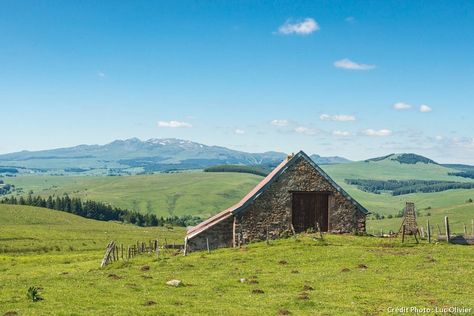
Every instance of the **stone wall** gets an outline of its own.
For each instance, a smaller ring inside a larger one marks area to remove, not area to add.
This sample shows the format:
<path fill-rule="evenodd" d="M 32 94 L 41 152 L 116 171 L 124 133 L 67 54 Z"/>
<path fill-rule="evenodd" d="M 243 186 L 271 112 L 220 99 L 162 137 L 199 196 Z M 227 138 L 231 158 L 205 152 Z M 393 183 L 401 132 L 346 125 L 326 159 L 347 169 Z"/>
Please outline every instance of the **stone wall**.
<path fill-rule="evenodd" d="M 365 233 L 365 215 L 358 211 L 355 205 L 340 193 L 301 156 L 299 160 L 289 167 L 277 180 L 272 183 L 268 189 L 243 211 L 236 215 L 236 232 L 242 238 L 242 242 L 250 242 L 265 239 L 268 229 L 270 239 L 290 234 L 291 230 L 292 214 L 292 193 L 289 191 L 324 191 L 331 192 L 329 203 L 329 231 L 336 233 L 351 233 L 356 232 L 361 233 Z"/>
<path fill-rule="evenodd" d="M 188 250 L 190 251 L 203 250 L 207 249 L 207 243 L 206 238 L 209 242 L 210 249 L 215 249 L 225 247 L 233 247 L 233 216 L 230 217 L 208 228 L 192 238 L 188 240 Z"/>
<path fill-rule="evenodd" d="M 365 215 L 359 211 L 355 205 L 335 188 L 307 161 L 302 156 L 285 171 L 257 198 L 249 205 L 235 216 L 235 228 L 234 224 L 234 215 L 207 229 L 188 241 L 189 251 L 206 249 L 206 238 L 208 238 L 211 249 L 223 247 L 232 247 L 234 240 L 234 228 L 236 244 L 262 240 L 266 239 L 267 231 L 270 238 L 275 238 L 291 235 L 292 211 L 292 191 L 321 191 L 330 192 L 329 198 L 328 231 L 335 233 L 365 233 Z"/>

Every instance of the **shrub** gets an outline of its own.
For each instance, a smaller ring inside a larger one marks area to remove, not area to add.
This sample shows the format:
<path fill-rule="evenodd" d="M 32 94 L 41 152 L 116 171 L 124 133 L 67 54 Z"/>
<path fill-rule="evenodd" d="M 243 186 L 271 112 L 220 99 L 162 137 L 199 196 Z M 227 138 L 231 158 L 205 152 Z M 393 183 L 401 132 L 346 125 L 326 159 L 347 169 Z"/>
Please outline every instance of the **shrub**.
<path fill-rule="evenodd" d="M 44 299 L 39 295 L 39 289 L 36 287 L 29 287 L 27 293 L 27 298 L 33 302 L 36 302 L 42 300 Z"/>

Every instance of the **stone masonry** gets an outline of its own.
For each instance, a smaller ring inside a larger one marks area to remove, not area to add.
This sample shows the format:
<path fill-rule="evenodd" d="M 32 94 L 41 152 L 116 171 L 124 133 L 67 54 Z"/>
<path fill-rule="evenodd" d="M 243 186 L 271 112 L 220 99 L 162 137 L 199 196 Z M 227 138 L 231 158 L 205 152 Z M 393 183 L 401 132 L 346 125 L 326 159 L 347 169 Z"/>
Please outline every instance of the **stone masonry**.
<path fill-rule="evenodd" d="M 268 232 L 269 238 L 276 238 L 291 235 L 292 211 L 292 191 L 320 191 L 329 193 L 328 231 L 334 233 L 365 233 L 365 213 L 361 212 L 351 198 L 344 195 L 334 186 L 301 155 L 296 162 L 292 164 L 255 199 L 244 208 L 202 231 L 188 240 L 188 247 L 189 251 L 206 249 L 208 239 L 210 248 L 230 247 L 255 241 L 265 240 Z"/>

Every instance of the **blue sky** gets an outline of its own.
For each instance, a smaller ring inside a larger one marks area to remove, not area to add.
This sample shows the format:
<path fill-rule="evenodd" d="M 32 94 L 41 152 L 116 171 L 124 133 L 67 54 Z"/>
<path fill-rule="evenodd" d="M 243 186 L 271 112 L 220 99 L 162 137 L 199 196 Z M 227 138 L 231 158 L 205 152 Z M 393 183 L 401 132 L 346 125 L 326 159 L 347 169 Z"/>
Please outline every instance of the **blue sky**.
<path fill-rule="evenodd" d="M 137 137 L 141 139 L 175 137 L 247 151 L 275 150 L 289 152 L 302 149 L 310 153 L 344 156 L 353 159 L 362 159 L 395 152 L 416 152 L 442 162 L 461 162 L 474 164 L 474 130 L 471 125 L 474 111 L 474 1 L 264 1 L 7 1 L 0 2 L 0 108 L 3 136 L 0 142 L 0 153 L 60 147 L 81 144 L 102 144 L 118 139 Z"/>

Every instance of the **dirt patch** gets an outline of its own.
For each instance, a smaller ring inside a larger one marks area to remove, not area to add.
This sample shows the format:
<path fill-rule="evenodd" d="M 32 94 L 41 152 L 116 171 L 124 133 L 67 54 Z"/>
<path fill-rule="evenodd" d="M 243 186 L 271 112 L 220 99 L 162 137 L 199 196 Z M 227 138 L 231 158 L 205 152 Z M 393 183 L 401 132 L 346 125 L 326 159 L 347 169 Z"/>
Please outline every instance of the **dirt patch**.
<path fill-rule="evenodd" d="M 299 293 L 298 298 L 300 300 L 308 300 L 310 299 L 308 293 L 304 292 L 300 292 L 302 293 Z"/>
<path fill-rule="evenodd" d="M 437 300 L 433 299 L 428 301 L 432 306 L 438 306 L 439 304 L 439 302 Z"/>
<path fill-rule="evenodd" d="M 358 264 L 357 268 L 362 269 L 360 270 L 365 270 L 369 268 L 364 264 Z"/>
<path fill-rule="evenodd" d="M 264 294 L 264 291 L 260 289 L 253 289 L 252 292 L 252 294 Z"/>
<path fill-rule="evenodd" d="M 350 269 L 346 268 L 344 268 L 340 271 L 343 272 L 350 272 Z"/>
<path fill-rule="evenodd" d="M 306 291 L 312 291 L 315 289 L 309 285 L 304 285 L 303 290 Z"/>
<path fill-rule="evenodd" d="M 148 301 L 147 301 L 143 304 L 146 306 L 152 306 L 158 304 L 154 301 L 150 300 Z"/>
<path fill-rule="evenodd" d="M 277 315 L 289 315 L 292 313 L 287 309 L 279 309 L 277 313 Z"/>
<path fill-rule="evenodd" d="M 110 274 L 107 276 L 111 279 L 116 280 L 122 279 L 123 278 L 115 274 Z"/>
<path fill-rule="evenodd" d="M 293 274 L 297 274 L 300 272 L 297 270 L 292 270 L 291 273 Z"/>
<path fill-rule="evenodd" d="M 141 267 L 140 270 L 141 271 L 149 271 L 150 270 L 150 266 L 149 265 L 145 265 Z"/>
<path fill-rule="evenodd" d="M 250 284 L 257 284 L 260 282 L 256 281 L 258 280 L 252 279 L 247 282 Z"/>
<path fill-rule="evenodd" d="M 69 274 L 69 272 L 61 272 L 60 275 L 65 275 Z"/>
<path fill-rule="evenodd" d="M 9 311 L 5 313 L 4 312 L 3 316 L 14 316 L 19 314 L 15 311 Z"/>
<path fill-rule="evenodd" d="M 286 265 L 289 263 L 285 260 L 280 260 L 278 263 L 281 265 Z"/>

